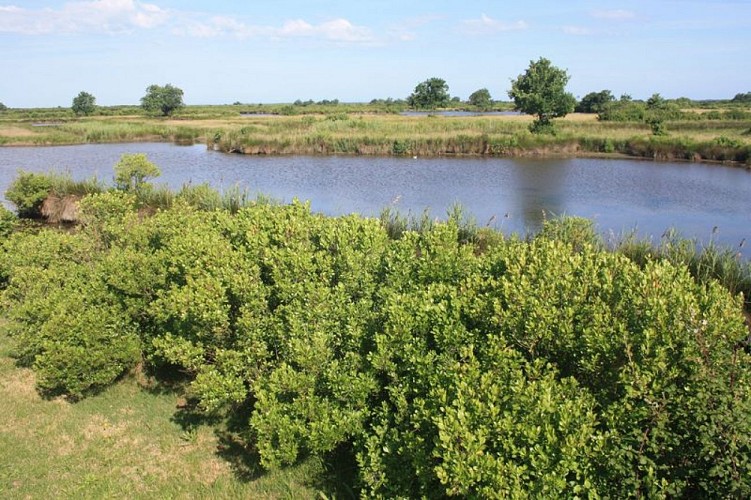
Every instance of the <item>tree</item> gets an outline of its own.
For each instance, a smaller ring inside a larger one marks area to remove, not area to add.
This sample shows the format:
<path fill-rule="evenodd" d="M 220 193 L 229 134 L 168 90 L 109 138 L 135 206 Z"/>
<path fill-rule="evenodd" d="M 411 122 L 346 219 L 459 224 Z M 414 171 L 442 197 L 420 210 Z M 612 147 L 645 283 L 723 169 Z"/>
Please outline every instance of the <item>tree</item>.
<path fill-rule="evenodd" d="M 485 110 L 489 109 L 492 105 L 492 101 L 490 93 L 487 88 L 482 88 L 472 93 L 469 97 L 469 103 L 474 106 L 480 109 Z"/>
<path fill-rule="evenodd" d="M 183 90 L 170 84 L 164 86 L 152 85 L 147 88 L 147 94 L 141 100 L 142 107 L 149 112 L 159 112 L 164 116 L 169 116 L 175 111 L 184 106 L 183 99 Z"/>
<path fill-rule="evenodd" d="M 647 108 L 652 110 L 657 109 L 661 109 L 665 107 L 667 103 L 665 99 L 658 93 L 654 93 L 646 102 Z"/>
<path fill-rule="evenodd" d="M 512 87 L 508 94 L 514 101 L 516 110 L 537 116 L 530 129 L 534 132 L 541 132 L 547 130 L 551 130 L 553 118 L 565 116 L 569 112 L 573 111 L 576 101 L 573 95 L 565 91 L 565 87 L 569 79 L 567 72 L 552 65 L 548 59 L 541 58 L 537 61 L 530 61 L 530 65 L 524 74 L 518 76 L 516 80 L 512 80 Z"/>
<path fill-rule="evenodd" d="M 96 107 L 95 100 L 97 99 L 91 94 L 82 90 L 72 101 L 72 109 L 75 114 L 79 116 L 86 116 L 91 115 L 95 111 Z"/>
<path fill-rule="evenodd" d="M 738 103 L 751 103 L 751 92 L 748 92 L 744 93 L 739 93 L 735 95 L 731 101 L 731 102 Z"/>
<path fill-rule="evenodd" d="M 408 98 L 409 105 L 414 108 L 431 109 L 445 106 L 450 102 L 449 88 L 445 80 L 438 78 L 432 78 L 420 83 L 416 86 L 414 91 Z"/>
<path fill-rule="evenodd" d="M 6 111 L 9 108 L 1 102 L 0 103 L 0 112 Z"/>
<path fill-rule="evenodd" d="M 115 176 L 115 181 L 118 188 L 128 191 L 133 191 L 137 192 L 143 189 L 147 179 L 158 177 L 161 173 L 159 167 L 148 160 L 146 154 L 140 153 L 138 154 L 123 154 L 119 162 L 114 166 Z"/>
<path fill-rule="evenodd" d="M 603 111 L 608 104 L 615 100 L 615 98 L 610 90 L 603 90 L 599 92 L 592 92 L 584 96 L 575 109 L 576 112 L 583 113 L 599 113 Z"/>

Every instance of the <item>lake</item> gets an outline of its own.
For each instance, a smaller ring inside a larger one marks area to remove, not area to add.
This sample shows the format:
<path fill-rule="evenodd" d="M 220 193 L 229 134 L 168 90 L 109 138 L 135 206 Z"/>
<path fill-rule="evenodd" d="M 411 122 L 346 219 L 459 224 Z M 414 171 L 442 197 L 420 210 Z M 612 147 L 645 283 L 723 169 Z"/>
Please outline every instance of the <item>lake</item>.
<path fill-rule="evenodd" d="M 558 159 L 365 157 L 361 156 L 242 156 L 210 151 L 204 145 L 184 146 L 162 143 L 137 143 L 23 148 L 0 147 L 0 192 L 4 193 L 19 169 L 38 172 L 68 171 L 76 178 L 97 177 L 111 184 L 114 165 L 123 153 L 144 153 L 162 169 L 162 176 L 155 181 L 177 189 L 186 183 L 208 183 L 218 189 L 225 189 L 234 185 L 284 201 L 291 201 L 294 197 L 311 201 L 312 210 L 332 215 L 354 213 L 375 217 L 384 207 L 392 206 L 403 212 L 421 213 L 428 208 L 433 216 L 444 218 L 450 205 L 461 203 L 480 225 L 489 224 L 507 233 L 537 230 L 545 218 L 565 214 L 592 218 L 603 235 L 620 234 L 634 230 L 657 241 L 667 228 L 675 227 L 683 236 L 706 242 L 711 238 L 724 245 L 738 247 L 745 238 L 751 242 L 751 172 L 741 168 L 707 164 L 576 158 Z M 751 243 L 740 249 L 745 258 L 751 258 Z"/>

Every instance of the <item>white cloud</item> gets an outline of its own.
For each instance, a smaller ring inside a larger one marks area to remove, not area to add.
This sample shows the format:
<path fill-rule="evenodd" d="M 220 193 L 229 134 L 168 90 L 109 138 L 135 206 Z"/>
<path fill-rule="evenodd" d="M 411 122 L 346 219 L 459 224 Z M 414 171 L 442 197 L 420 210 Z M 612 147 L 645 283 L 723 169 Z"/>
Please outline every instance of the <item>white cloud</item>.
<path fill-rule="evenodd" d="M 475 19 L 462 21 L 458 29 L 463 33 L 473 35 L 492 34 L 507 31 L 523 30 L 528 28 L 528 24 L 524 21 L 520 20 L 515 22 L 509 23 L 494 19 L 482 13 L 480 19 Z"/>
<path fill-rule="evenodd" d="M 65 3 L 60 9 L 45 8 L 41 9 L 27 9 L 14 6 L 0 6 L 0 32 L 30 35 L 84 33 L 118 33 L 141 29 L 153 28 L 166 22 L 170 14 L 156 5 L 133 0 L 94 0 L 92 1 L 78 1 Z"/>
<path fill-rule="evenodd" d="M 564 33 L 570 35 L 581 36 L 585 36 L 593 34 L 592 30 L 588 28 L 580 26 L 567 25 L 562 28 Z"/>
<path fill-rule="evenodd" d="M 600 19 L 611 20 L 630 20 L 636 18 L 636 14 L 632 11 L 620 9 L 615 9 L 613 10 L 598 10 L 591 13 L 592 17 Z"/>
<path fill-rule="evenodd" d="M 169 25 L 171 34 L 201 38 L 228 37 L 242 39 L 254 37 L 263 37 L 274 39 L 306 38 L 345 43 L 375 44 L 379 41 L 370 28 L 356 25 L 344 18 L 338 18 L 315 24 L 299 19 L 288 20 L 277 26 L 252 25 L 228 16 L 202 17 L 194 13 L 166 10 L 155 4 L 134 0 L 82 0 L 68 2 L 59 8 L 28 9 L 12 5 L 0 6 L 0 33 L 11 33 L 29 35 L 40 35 L 86 33 L 105 33 L 110 34 L 127 33 Z"/>
<path fill-rule="evenodd" d="M 262 36 L 274 39 L 305 38 L 314 38 L 337 42 L 358 43 L 373 43 L 377 41 L 375 36 L 369 28 L 352 24 L 349 20 L 338 18 L 318 24 L 313 24 L 301 19 L 287 20 L 279 27 L 249 25 L 228 17 L 215 17 L 206 22 L 188 22 L 174 30 L 174 34 L 199 37 L 227 37 L 246 38 Z"/>
<path fill-rule="evenodd" d="M 276 35 L 280 37 L 317 37 L 333 41 L 350 42 L 370 42 L 374 41 L 374 37 L 369 28 L 354 25 L 349 21 L 341 18 L 325 22 L 318 25 L 312 25 L 302 20 L 286 21 L 281 29 L 277 31 Z"/>

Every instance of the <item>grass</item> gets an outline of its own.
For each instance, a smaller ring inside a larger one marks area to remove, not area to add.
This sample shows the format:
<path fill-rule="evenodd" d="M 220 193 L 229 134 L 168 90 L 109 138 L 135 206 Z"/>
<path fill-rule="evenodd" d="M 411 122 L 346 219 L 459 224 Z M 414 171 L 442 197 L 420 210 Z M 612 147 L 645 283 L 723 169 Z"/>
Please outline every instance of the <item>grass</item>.
<path fill-rule="evenodd" d="M 593 115 L 573 114 L 556 121 L 556 135 L 532 134 L 528 130 L 532 116 L 476 116 L 472 117 L 404 116 L 386 112 L 379 106 L 341 104 L 336 106 L 245 105 L 229 106 L 188 106 L 171 119 L 147 117 L 137 113 L 137 108 L 105 109 L 98 116 L 75 118 L 66 110 L 33 110 L 5 112 L 0 117 L 0 145 L 44 145 L 149 141 L 171 141 L 181 143 L 205 143 L 222 151 L 252 154 L 349 154 L 372 155 L 484 155 L 517 156 L 616 154 L 667 160 L 689 160 L 732 161 L 751 165 L 751 119 L 703 119 L 665 121 L 667 136 L 653 137 L 649 124 L 637 122 L 601 122 Z M 288 115 L 281 112 L 293 107 L 296 113 Z"/>
<path fill-rule="evenodd" d="M 351 491 L 339 481 L 331 466 L 320 460 L 309 459 L 293 467 L 267 473 L 263 472 L 253 454 L 241 446 L 229 427 L 202 420 L 183 407 L 184 401 L 179 389 L 145 384 L 142 376 L 131 375 L 101 394 L 74 404 L 59 399 L 45 400 L 36 392 L 34 375 L 30 369 L 18 368 L 11 357 L 12 343 L 3 330 L 5 325 L 0 324 L 0 428 L 0 498 L 313 498 L 325 495 L 346 498 Z"/>

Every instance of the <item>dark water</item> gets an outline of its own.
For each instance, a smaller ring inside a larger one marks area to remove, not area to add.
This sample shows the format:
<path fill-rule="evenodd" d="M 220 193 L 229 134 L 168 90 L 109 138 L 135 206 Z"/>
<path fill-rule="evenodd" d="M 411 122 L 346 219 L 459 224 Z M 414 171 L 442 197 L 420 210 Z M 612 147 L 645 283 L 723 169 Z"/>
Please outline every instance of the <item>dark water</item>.
<path fill-rule="evenodd" d="M 332 215 L 356 212 L 365 215 L 377 215 L 386 206 L 419 213 L 427 208 L 435 217 L 444 217 L 451 204 L 461 203 L 480 225 L 489 224 L 506 232 L 524 232 L 538 229 L 545 217 L 564 214 L 593 218 L 602 234 L 618 234 L 634 230 L 657 241 L 667 228 L 675 227 L 683 236 L 706 242 L 711 238 L 724 245 L 737 247 L 745 237 L 750 243 L 739 249 L 747 259 L 751 257 L 751 172 L 740 168 L 703 164 L 591 159 L 406 158 L 338 156 L 318 157 L 292 156 L 273 157 L 232 155 L 206 150 L 205 146 L 177 146 L 169 144 L 118 144 L 31 148 L 0 148 L 0 190 L 3 194 L 19 169 L 42 172 L 68 170 L 76 178 L 95 176 L 108 182 L 112 180 L 112 167 L 123 153 L 144 152 L 164 173 L 157 181 L 178 189 L 185 183 L 207 183 L 221 190 L 235 185 L 285 201 L 297 198 L 311 201 L 313 210 Z"/>

